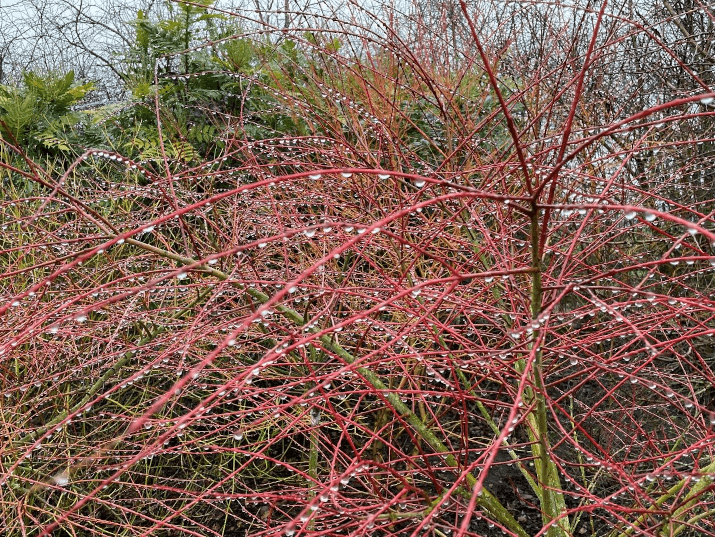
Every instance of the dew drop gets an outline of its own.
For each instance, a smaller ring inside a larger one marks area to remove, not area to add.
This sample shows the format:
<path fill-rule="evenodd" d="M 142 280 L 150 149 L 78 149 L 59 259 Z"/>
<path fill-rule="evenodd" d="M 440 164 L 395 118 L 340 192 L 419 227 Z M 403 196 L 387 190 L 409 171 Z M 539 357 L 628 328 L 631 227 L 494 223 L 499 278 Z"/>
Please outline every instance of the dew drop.
<path fill-rule="evenodd" d="M 646 221 L 651 222 L 655 220 L 656 219 L 656 215 L 652 213 L 645 213 L 644 218 Z"/>
<path fill-rule="evenodd" d="M 340 174 L 343 178 L 348 178 L 352 177 L 353 174 L 348 172 L 344 172 Z"/>
<path fill-rule="evenodd" d="M 322 177 L 321 174 L 312 174 L 308 176 L 310 179 L 315 180 L 320 179 Z"/>
<path fill-rule="evenodd" d="M 59 486 L 66 486 L 69 482 L 69 473 L 65 470 L 58 472 L 52 479 L 55 484 Z"/>
<path fill-rule="evenodd" d="M 628 220 L 634 219 L 637 213 L 634 211 L 627 211 L 626 213 L 625 211 L 624 217 Z"/>
<path fill-rule="evenodd" d="M 391 178 L 390 177 L 390 175 L 388 174 L 378 174 L 378 178 L 383 180 Z"/>
<path fill-rule="evenodd" d="M 421 188 L 425 185 L 426 181 L 424 180 L 416 180 L 415 182 L 414 180 L 414 185 L 419 188 Z"/>

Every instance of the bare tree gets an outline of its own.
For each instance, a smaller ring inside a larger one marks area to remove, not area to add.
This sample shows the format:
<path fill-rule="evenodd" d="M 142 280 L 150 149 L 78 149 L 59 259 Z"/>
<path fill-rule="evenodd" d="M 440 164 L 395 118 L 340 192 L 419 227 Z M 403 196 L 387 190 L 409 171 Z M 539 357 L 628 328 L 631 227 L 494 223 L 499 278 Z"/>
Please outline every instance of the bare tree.
<path fill-rule="evenodd" d="M 0 75 L 3 82 L 17 80 L 22 72 L 30 70 L 42 72 L 74 70 L 79 79 L 92 79 L 105 97 L 114 98 L 121 96 L 121 66 L 118 60 L 122 52 L 131 46 L 134 33 L 132 25 L 139 9 L 156 17 L 163 6 L 152 0 L 71 1 L 65 0 L 18 0 L 12 4 L 0 6 L 0 36 Z"/>

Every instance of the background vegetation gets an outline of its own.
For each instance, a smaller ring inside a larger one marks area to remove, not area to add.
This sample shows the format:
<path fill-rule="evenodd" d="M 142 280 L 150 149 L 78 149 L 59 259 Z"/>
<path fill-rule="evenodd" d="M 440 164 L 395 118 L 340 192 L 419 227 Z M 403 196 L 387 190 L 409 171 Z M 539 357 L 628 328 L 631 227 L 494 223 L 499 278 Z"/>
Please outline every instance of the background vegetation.
<path fill-rule="evenodd" d="M 518 535 L 698 536 L 715 534 L 714 308 L 715 230 L 712 174 L 713 112 L 712 10 L 704 4 L 671 4 L 426 3 L 398 8 L 324 5 L 233 11 L 207 3 L 175 2 L 134 11 L 127 24 L 114 26 L 122 44 L 111 57 L 77 39 L 72 46 L 105 66 L 104 77 L 88 80 L 89 62 L 46 67 L 29 57 L 20 71 L 5 70 L 0 95 L 0 317 L 0 519 L 6 535 L 225 535 Z M 108 24 L 90 9 L 84 24 Z"/>

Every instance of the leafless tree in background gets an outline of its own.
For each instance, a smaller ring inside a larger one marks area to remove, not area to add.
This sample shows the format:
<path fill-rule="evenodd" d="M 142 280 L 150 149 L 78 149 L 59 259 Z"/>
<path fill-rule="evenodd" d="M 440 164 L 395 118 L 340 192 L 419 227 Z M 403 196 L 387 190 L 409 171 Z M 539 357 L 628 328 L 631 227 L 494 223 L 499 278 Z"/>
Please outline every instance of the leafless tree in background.
<path fill-rule="evenodd" d="M 131 23 L 137 16 L 137 10 L 141 9 L 156 16 L 162 6 L 153 0 L 123 1 L 86 1 L 72 2 L 65 0 L 17 0 L 13 3 L 0 6 L 0 45 L 2 68 L 0 83 L 16 83 L 23 71 L 36 71 L 41 72 L 74 70 L 78 79 L 95 81 L 103 97 L 116 98 L 120 93 L 121 67 L 118 60 L 122 52 L 132 45 L 133 29 Z"/>

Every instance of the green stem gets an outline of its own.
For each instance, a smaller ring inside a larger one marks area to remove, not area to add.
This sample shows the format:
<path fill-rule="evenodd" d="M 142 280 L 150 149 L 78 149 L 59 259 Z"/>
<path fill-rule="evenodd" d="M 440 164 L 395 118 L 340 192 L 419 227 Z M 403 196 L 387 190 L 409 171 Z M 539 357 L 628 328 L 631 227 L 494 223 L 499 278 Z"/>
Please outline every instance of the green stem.
<path fill-rule="evenodd" d="M 437 453 L 443 453 L 445 462 L 450 468 L 459 468 L 459 464 L 454 455 L 448 453 L 449 449 L 435 434 L 395 393 L 391 391 L 373 371 L 364 367 L 356 367 L 356 371 L 374 388 L 376 392 L 382 395 L 413 429 L 415 433 Z M 501 524 L 521 537 L 528 537 L 527 533 L 519 523 L 503 505 L 485 487 L 477 498 L 477 503 L 488 512 Z M 207 265 L 200 265 L 194 260 L 141 242 L 134 239 L 127 239 L 128 243 L 166 258 L 172 259 L 185 265 L 196 265 L 207 274 L 224 281 L 229 279 L 228 275 Z M 321 346 L 349 364 L 354 364 L 358 359 L 333 340 L 331 336 L 327 334 L 319 337 Z M 297 326 L 302 326 L 306 323 L 303 315 L 285 305 L 277 305 L 275 310 Z M 270 300 L 269 296 L 256 289 L 239 286 L 256 301 L 263 304 Z M 465 477 L 468 486 L 474 488 L 478 481 L 470 472 Z"/>
<path fill-rule="evenodd" d="M 696 503 L 700 494 L 713 483 L 712 476 L 715 472 L 715 460 L 701 469 L 701 478 L 689 491 L 681 502 L 681 506 L 667 518 L 667 523 L 663 525 L 662 535 L 675 536 L 691 525 L 691 520 L 683 520 L 682 515 Z M 641 515 L 623 531 L 613 531 L 608 537 L 628 537 L 635 534 L 640 526 L 650 520 L 656 511 L 661 511 L 661 507 L 668 501 L 674 498 L 686 486 L 688 477 L 682 479 L 654 501 L 647 511 Z M 697 516 L 692 519 L 701 518 Z"/>
<path fill-rule="evenodd" d="M 547 533 L 547 537 L 566 537 L 571 534 L 569 520 L 564 514 L 566 510 L 558 469 L 550 456 L 551 449 L 548 437 L 549 432 L 545 385 L 543 379 L 543 355 L 541 349 L 532 347 L 534 357 L 530 372 L 530 386 L 525 387 L 523 393 L 525 406 L 529 407 L 534 405 L 534 409 L 526 415 L 527 430 L 531 443 L 531 450 L 536 462 L 537 478 L 541 501 L 542 521 L 545 526 L 550 525 Z M 541 258 L 539 250 L 539 212 L 537 206 L 533 204 L 530 229 L 532 256 L 531 317 L 536 321 L 541 313 L 543 296 L 541 276 Z M 516 369 L 522 374 L 526 368 L 526 363 L 523 359 L 516 362 Z M 540 332 L 535 330 L 532 337 L 535 342 L 539 341 Z"/>

